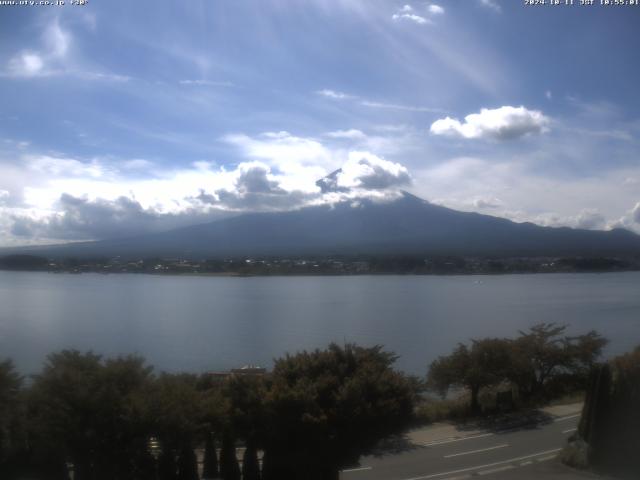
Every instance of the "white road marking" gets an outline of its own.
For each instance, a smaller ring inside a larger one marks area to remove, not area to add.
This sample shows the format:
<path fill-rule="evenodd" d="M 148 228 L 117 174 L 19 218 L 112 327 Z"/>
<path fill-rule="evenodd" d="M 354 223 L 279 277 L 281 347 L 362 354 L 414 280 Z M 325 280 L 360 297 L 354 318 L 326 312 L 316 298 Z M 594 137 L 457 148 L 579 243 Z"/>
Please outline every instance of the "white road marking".
<path fill-rule="evenodd" d="M 533 462 L 529 460 L 528 461 L 522 462 L 518 465 L 522 466 L 525 466 L 533 464 Z"/>
<path fill-rule="evenodd" d="M 458 453 L 443 456 L 445 457 L 443 458 L 450 458 L 465 455 L 483 452 L 501 448 L 504 448 L 509 446 L 509 444 L 502 444 L 500 445 L 494 446 L 486 448 L 469 451 Z"/>
<path fill-rule="evenodd" d="M 555 458 L 558 456 L 555 454 L 553 455 L 546 456 L 544 457 L 536 458 L 537 463 L 538 462 L 542 462 L 550 460 Z"/>
<path fill-rule="evenodd" d="M 459 438 L 450 437 L 446 439 L 438 440 L 421 444 L 421 445 L 426 447 L 431 446 L 437 446 L 445 444 L 457 442 L 467 440 L 486 437 L 495 435 L 493 433 L 487 433 L 483 434 L 475 435 Z"/>
<path fill-rule="evenodd" d="M 560 417 L 553 420 L 554 422 L 558 422 L 567 420 L 581 416 L 581 414 L 576 414 L 567 416 L 563 417 Z"/>
<path fill-rule="evenodd" d="M 371 470 L 373 468 L 370 466 L 368 467 L 360 467 L 342 470 L 340 471 L 343 473 L 347 473 L 354 472 Z"/>
<path fill-rule="evenodd" d="M 470 471 L 482 469 L 503 464 L 511 463 L 526 459 L 558 452 L 563 448 L 556 448 L 558 449 L 549 450 L 510 459 L 493 463 L 465 468 L 452 471 L 439 473 L 423 476 L 409 478 L 403 480 L 424 480 L 437 477 Z"/>
<path fill-rule="evenodd" d="M 570 429 L 568 429 L 561 432 L 564 434 L 569 433 L 577 430 L 577 428 L 572 428 Z"/>
<path fill-rule="evenodd" d="M 478 475 L 485 475 L 499 472 L 515 468 L 515 466 L 513 465 L 507 465 L 505 466 L 499 467 L 488 470 L 480 471 L 479 470 Z"/>

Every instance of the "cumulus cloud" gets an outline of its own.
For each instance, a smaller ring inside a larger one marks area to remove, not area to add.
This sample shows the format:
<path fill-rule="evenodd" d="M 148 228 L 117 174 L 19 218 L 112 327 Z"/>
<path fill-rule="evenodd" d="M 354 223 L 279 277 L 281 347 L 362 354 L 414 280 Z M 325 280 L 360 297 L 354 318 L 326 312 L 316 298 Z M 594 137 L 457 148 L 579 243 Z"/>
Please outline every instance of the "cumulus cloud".
<path fill-rule="evenodd" d="M 42 73 L 44 69 L 45 63 L 42 57 L 38 53 L 26 51 L 28 52 L 21 52 L 9 60 L 8 70 L 11 75 L 18 76 L 24 76 L 29 77 L 38 75 Z"/>
<path fill-rule="evenodd" d="M 384 189 L 395 188 L 405 186 L 411 184 L 411 178 L 406 168 L 400 164 L 385 160 L 368 152 L 364 152 L 354 151 L 349 153 L 349 158 L 336 177 L 338 187 L 373 189 Z"/>
<path fill-rule="evenodd" d="M 583 209 L 577 216 L 575 220 L 575 227 L 582 229 L 601 229 L 605 227 L 606 223 L 606 218 L 598 210 L 594 209 Z"/>
<path fill-rule="evenodd" d="M 392 20 L 399 21 L 407 20 L 421 25 L 433 23 L 432 17 L 441 15 L 445 13 L 444 7 L 436 4 L 428 4 L 424 10 L 424 12 L 417 13 L 415 9 L 409 4 L 406 4 L 398 9 L 397 12 L 392 15 Z"/>
<path fill-rule="evenodd" d="M 215 191 L 215 195 L 208 195 L 203 191 L 199 197 L 202 201 L 208 201 L 225 209 L 245 211 L 287 210 L 304 206 L 306 201 L 316 196 L 318 192 L 303 192 L 299 190 L 288 191 L 281 187 L 277 177 L 271 173 L 270 167 L 260 162 L 249 162 L 240 164 L 234 173 L 235 179 L 232 188 L 219 189 Z"/>
<path fill-rule="evenodd" d="M 431 21 L 423 16 L 419 15 L 415 13 L 413 8 L 409 5 L 405 5 L 399 9 L 396 14 L 391 15 L 393 20 L 407 20 L 412 21 L 418 24 L 425 24 Z"/>
<path fill-rule="evenodd" d="M 494 209 L 499 208 L 503 206 L 503 202 L 499 199 L 495 197 L 480 197 L 482 198 L 477 198 L 473 200 L 473 206 L 478 209 Z"/>
<path fill-rule="evenodd" d="M 267 132 L 253 137 L 242 134 L 226 136 L 225 141 L 237 147 L 247 160 L 232 168 L 219 166 L 209 161 L 201 161 L 179 170 L 167 169 L 143 159 L 118 160 L 111 158 L 79 159 L 62 156 L 24 154 L 12 165 L 20 171 L 12 173 L 5 165 L 0 172 L 0 243 L 5 245 L 114 238 L 126 237 L 199 223 L 243 212 L 291 210 L 306 207 L 364 200 L 387 201 L 397 197 L 399 188 L 409 184 L 411 180 L 406 167 L 377 156 L 367 151 L 351 151 L 328 146 L 316 139 L 296 136 L 286 132 Z M 360 137 L 357 129 L 333 132 L 329 138 Z M 335 170 L 332 188 L 321 188 L 317 181 Z M 7 172 L 15 179 L 8 181 Z M 15 184 L 20 186 L 14 196 Z"/>
<path fill-rule="evenodd" d="M 469 114 L 464 118 L 464 122 L 448 117 L 437 120 L 430 126 L 430 132 L 435 135 L 442 135 L 470 139 L 480 139 L 513 140 L 527 135 L 538 134 L 545 131 L 550 121 L 542 112 L 535 110 L 530 110 L 524 107 L 503 106 L 495 109 L 482 109 L 479 113 Z"/>
<path fill-rule="evenodd" d="M 98 199 L 92 200 L 63 193 L 58 201 L 59 212 L 43 218 L 37 219 L 26 216 L 15 216 L 12 231 L 15 236 L 52 238 L 66 240 L 84 240 L 130 236 L 139 233 L 152 230 L 159 222 L 160 215 L 152 209 L 144 209 L 139 202 L 127 197 L 120 197 L 114 200 Z"/>
<path fill-rule="evenodd" d="M 107 172 L 107 168 L 103 165 L 96 161 L 86 162 L 82 162 L 76 159 L 55 157 L 47 155 L 29 156 L 25 157 L 28 167 L 33 171 L 43 173 L 49 175 L 58 176 L 63 174 L 66 176 L 86 176 L 94 178 L 98 178 L 104 176 Z"/>

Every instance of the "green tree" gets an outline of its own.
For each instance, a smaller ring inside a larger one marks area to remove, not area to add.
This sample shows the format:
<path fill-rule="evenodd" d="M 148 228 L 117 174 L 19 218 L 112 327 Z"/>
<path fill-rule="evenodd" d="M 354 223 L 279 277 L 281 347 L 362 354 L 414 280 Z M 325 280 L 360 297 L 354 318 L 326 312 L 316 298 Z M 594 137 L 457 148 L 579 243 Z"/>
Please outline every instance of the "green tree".
<path fill-rule="evenodd" d="M 125 357 L 103 361 L 101 357 L 90 352 L 85 354 L 75 351 L 63 351 L 49 356 L 41 374 L 35 377 L 30 397 L 30 414 L 32 418 L 31 441 L 35 449 L 56 457 L 60 461 L 70 460 L 74 466 L 74 477 L 78 480 L 89 478 L 115 480 L 132 478 L 132 472 L 141 472 L 134 460 L 145 458 L 148 433 L 141 415 L 136 406 L 139 402 L 138 398 L 151 374 L 151 368 L 144 365 L 144 360 L 136 356 Z"/>
<path fill-rule="evenodd" d="M 25 446 L 25 420 L 23 406 L 21 400 L 21 390 L 23 379 L 16 371 L 13 363 L 10 359 L 0 362 L 0 474 L 8 475 L 17 455 L 24 452 Z"/>
<path fill-rule="evenodd" d="M 198 480 L 197 459 L 193 449 L 188 445 L 184 445 L 181 449 L 177 464 L 178 468 L 178 474 L 177 476 L 178 480 Z"/>
<path fill-rule="evenodd" d="M 240 480 L 241 476 L 240 468 L 237 461 L 235 441 L 229 431 L 226 431 L 223 437 L 222 446 L 220 456 L 220 475 L 223 480 Z"/>
<path fill-rule="evenodd" d="M 497 384 L 504 380 L 507 375 L 507 368 L 510 362 L 511 344 L 509 340 L 496 338 L 489 338 L 480 340 L 472 340 L 470 347 L 461 344 L 449 355 L 440 357 L 431 363 L 428 374 L 427 385 L 444 396 L 452 386 L 468 389 L 471 396 L 470 410 L 474 414 L 480 413 L 479 394 L 482 388 Z"/>
<path fill-rule="evenodd" d="M 242 480 L 260 480 L 260 471 L 259 464 L 256 447 L 253 441 L 247 442 L 245 451 L 243 456 L 242 471 Z"/>
<path fill-rule="evenodd" d="M 145 413 L 147 421 L 153 434 L 160 439 L 163 450 L 171 450 L 177 452 L 186 444 L 194 444 L 203 423 L 202 394 L 196 389 L 198 378 L 194 375 L 161 373 L 148 387 L 144 394 L 144 404 L 142 409 Z"/>
<path fill-rule="evenodd" d="M 219 475 L 218 462 L 214 439 L 212 433 L 207 433 L 205 440 L 205 446 L 203 464 L 203 468 L 202 479 L 209 480 L 218 478 Z"/>
<path fill-rule="evenodd" d="M 368 452 L 384 437 L 402 431 L 412 418 L 415 395 L 411 381 L 391 368 L 397 357 L 391 353 L 383 351 L 382 347 L 364 348 L 349 344 L 342 347 L 332 343 L 328 349 L 301 353 L 276 360 L 271 380 L 272 384 L 267 399 L 269 415 L 268 436 L 265 447 L 269 466 L 265 478 L 275 476 L 280 479 L 337 479 L 340 467 L 355 463 L 361 455 Z"/>
<path fill-rule="evenodd" d="M 508 377 L 517 387 L 521 398 L 525 401 L 535 401 L 545 397 L 545 388 L 551 380 L 557 377 L 564 376 L 563 380 L 576 382 L 585 388 L 590 370 L 600 356 L 607 341 L 596 332 L 591 331 L 584 335 L 576 336 L 570 336 L 564 335 L 567 327 L 551 323 L 541 323 L 533 326 L 526 332 L 521 331 L 519 337 L 514 340 Z"/>

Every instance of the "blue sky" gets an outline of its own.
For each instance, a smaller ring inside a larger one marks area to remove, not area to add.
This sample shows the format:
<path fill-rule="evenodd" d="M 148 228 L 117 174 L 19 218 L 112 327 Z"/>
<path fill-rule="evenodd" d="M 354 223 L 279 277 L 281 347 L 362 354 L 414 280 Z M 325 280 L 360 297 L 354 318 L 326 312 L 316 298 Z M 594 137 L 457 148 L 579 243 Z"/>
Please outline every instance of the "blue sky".
<path fill-rule="evenodd" d="M 524 6 L 521 1 L 453 0 L 401 2 L 374 0 L 218 0 L 179 2 L 90 2 L 84 6 L 0 6 L 0 246 L 123 236 L 197 223 L 244 211 L 288 209 L 367 197 L 388 201 L 402 188 L 441 205 L 542 224 L 602 229 L 622 227 L 640 231 L 640 57 L 636 54 L 640 7 Z M 344 168 L 338 180 L 345 191 L 322 194 L 314 181 L 338 168 Z"/>

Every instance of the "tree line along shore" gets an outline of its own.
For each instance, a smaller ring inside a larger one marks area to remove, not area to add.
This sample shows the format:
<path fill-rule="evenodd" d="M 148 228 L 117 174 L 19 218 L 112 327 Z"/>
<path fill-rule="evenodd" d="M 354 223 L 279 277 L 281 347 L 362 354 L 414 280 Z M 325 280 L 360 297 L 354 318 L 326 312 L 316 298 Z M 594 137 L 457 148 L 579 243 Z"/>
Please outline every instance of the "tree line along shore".
<path fill-rule="evenodd" d="M 461 274 L 557 273 L 590 272 L 640 271 L 640 258 L 632 257 L 467 257 L 402 255 L 368 256 L 350 255 L 293 257 L 243 257 L 208 259 L 166 258 L 159 257 L 143 258 L 106 257 L 102 258 L 49 258 L 36 255 L 16 254 L 0 256 L 0 269 L 18 271 L 44 271 L 58 273 L 133 273 L 160 274 L 245 275 L 265 276 L 274 275 L 352 275 L 375 274 L 414 274 L 418 275 Z"/>
<path fill-rule="evenodd" d="M 380 346 L 368 347 L 332 344 L 324 349 L 288 354 L 275 360 L 272 370 L 242 369 L 226 373 L 158 373 L 139 356 L 104 358 L 94 353 L 66 350 L 49 355 L 39 373 L 28 378 L 21 377 L 10 359 L 0 362 L 0 479 L 64 480 L 94 480 L 145 479 L 188 480 L 221 478 L 225 480 L 337 480 L 340 469 L 353 465 L 383 439 L 434 419 L 433 411 L 440 411 L 438 419 L 454 416 L 471 418 L 535 407 L 567 395 L 587 392 L 587 406 L 570 457 L 579 466 L 607 466 L 612 454 L 616 465 L 639 461 L 633 447 L 608 449 L 602 445 L 613 445 L 640 432 L 640 348 L 604 363 L 601 357 L 606 340 L 595 331 L 569 337 L 563 325 L 541 323 L 512 338 L 484 338 L 457 345 L 450 353 L 433 361 L 422 378 L 407 375 L 393 368 L 397 356 Z M 446 394 L 451 388 L 463 393 L 452 399 Z"/>

